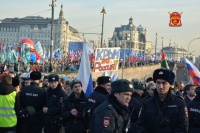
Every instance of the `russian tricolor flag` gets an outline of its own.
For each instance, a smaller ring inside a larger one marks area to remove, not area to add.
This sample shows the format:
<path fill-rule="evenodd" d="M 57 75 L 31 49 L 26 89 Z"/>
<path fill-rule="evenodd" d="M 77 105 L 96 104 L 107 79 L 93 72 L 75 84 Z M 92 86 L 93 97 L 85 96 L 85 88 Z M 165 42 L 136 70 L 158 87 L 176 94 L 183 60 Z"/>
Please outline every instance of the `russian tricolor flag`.
<path fill-rule="evenodd" d="M 89 96 L 93 91 L 93 86 L 92 77 L 90 63 L 88 54 L 87 50 L 88 46 L 86 42 L 84 42 L 83 45 L 83 51 L 82 53 L 80 67 L 78 72 L 77 79 L 79 79 L 82 83 L 82 88 L 86 95 Z"/>
<path fill-rule="evenodd" d="M 189 75 L 193 77 L 194 79 L 194 84 L 196 85 L 200 85 L 200 72 L 199 71 L 193 63 L 192 65 L 192 61 L 191 63 L 187 58 L 184 58 L 185 62 L 187 66 Z"/>

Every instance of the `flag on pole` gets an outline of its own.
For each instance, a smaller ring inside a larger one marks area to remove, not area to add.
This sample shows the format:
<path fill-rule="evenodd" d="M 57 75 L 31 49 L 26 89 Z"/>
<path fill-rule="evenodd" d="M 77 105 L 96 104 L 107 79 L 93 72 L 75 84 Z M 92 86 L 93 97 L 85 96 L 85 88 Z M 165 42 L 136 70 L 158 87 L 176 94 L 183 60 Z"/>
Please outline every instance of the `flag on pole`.
<path fill-rule="evenodd" d="M 80 67 L 78 72 L 77 79 L 79 79 L 82 83 L 82 88 L 86 95 L 88 96 L 93 92 L 93 88 L 92 77 L 90 64 L 88 55 L 87 50 L 87 44 L 86 41 L 83 45 L 83 54 L 82 52 Z"/>
<path fill-rule="evenodd" d="M 189 75 L 194 78 L 193 80 L 195 85 L 200 85 L 200 73 L 198 69 L 197 69 L 195 65 L 186 58 L 184 58 L 186 65 L 187 66 Z"/>
<path fill-rule="evenodd" d="M 161 67 L 169 69 L 169 67 L 166 59 L 164 58 L 166 58 L 165 55 L 164 51 L 162 50 L 161 64 Z"/>

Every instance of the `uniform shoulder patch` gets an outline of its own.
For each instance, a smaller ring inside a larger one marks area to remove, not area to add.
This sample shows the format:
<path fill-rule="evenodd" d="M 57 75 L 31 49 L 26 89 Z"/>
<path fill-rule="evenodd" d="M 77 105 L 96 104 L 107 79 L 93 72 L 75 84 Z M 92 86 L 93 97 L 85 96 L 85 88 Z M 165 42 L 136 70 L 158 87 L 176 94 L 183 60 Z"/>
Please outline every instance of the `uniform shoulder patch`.
<path fill-rule="evenodd" d="M 103 125 L 104 127 L 108 127 L 110 124 L 110 117 L 104 117 L 103 120 Z"/>

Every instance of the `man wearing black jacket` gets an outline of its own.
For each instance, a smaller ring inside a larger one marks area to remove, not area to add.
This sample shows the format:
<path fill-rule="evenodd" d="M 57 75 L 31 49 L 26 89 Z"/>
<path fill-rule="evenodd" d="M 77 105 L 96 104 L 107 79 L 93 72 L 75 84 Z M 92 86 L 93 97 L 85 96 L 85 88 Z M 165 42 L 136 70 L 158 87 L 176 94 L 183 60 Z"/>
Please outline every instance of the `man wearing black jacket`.
<path fill-rule="evenodd" d="M 65 100 L 63 109 L 62 114 L 64 118 L 66 123 L 65 124 L 65 133 L 86 133 L 87 127 L 87 123 L 85 120 L 84 110 L 87 106 L 87 98 L 85 94 L 82 89 L 82 84 L 80 80 L 75 79 L 70 82 L 70 87 L 72 90 L 72 92 L 66 100 Z"/>
<path fill-rule="evenodd" d="M 92 112 L 93 112 L 95 108 L 96 108 L 106 100 L 106 95 L 108 95 L 110 91 L 111 87 L 111 78 L 108 76 L 100 76 L 102 77 L 98 77 L 97 82 L 98 86 L 94 89 L 94 93 L 93 91 L 88 98 L 88 102 L 89 106 L 90 107 Z"/>
<path fill-rule="evenodd" d="M 127 132 L 129 125 L 128 105 L 131 98 L 131 96 L 133 92 L 133 84 L 129 81 L 125 79 L 120 79 L 111 83 L 111 92 L 107 97 L 106 101 L 102 104 L 96 108 L 92 116 L 90 128 L 90 133 L 123 133 Z"/>
<path fill-rule="evenodd" d="M 26 86 L 21 89 L 20 96 L 20 106 L 21 104 L 20 117 L 21 133 L 41 133 L 43 126 L 43 112 L 42 110 L 45 104 L 46 97 L 46 93 L 43 89 L 39 87 L 39 83 L 41 78 L 41 73 L 37 71 L 30 73 L 30 79 L 31 81 L 29 86 Z"/>
<path fill-rule="evenodd" d="M 185 102 L 182 97 L 176 96 L 171 92 L 170 87 L 173 83 L 175 78 L 175 74 L 170 70 L 165 68 L 159 68 L 154 71 L 153 75 L 153 79 L 156 84 L 156 90 L 154 91 L 154 95 L 151 97 L 147 97 L 144 101 L 144 106 L 141 112 L 138 117 L 137 125 L 137 132 L 140 133 L 187 133 L 188 129 L 188 111 Z"/>
<path fill-rule="evenodd" d="M 131 119 L 130 130 L 129 128 L 128 133 L 137 133 L 137 127 L 136 123 L 138 118 L 139 113 L 143 106 L 143 102 L 142 95 L 144 93 L 143 89 L 144 91 L 144 84 L 140 83 L 142 82 L 136 81 L 134 83 L 133 81 L 134 91 L 134 92 L 131 98 L 129 105 L 130 114 Z"/>
<path fill-rule="evenodd" d="M 200 86 L 198 86 L 197 88 L 196 86 L 195 93 L 196 91 L 196 96 L 192 101 L 187 104 L 189 115 L 189 133 L 200 133 Z"/>
<path fill-rule="evenodd" d="M 3 75 L 2 82 L 0 84 L 0 108 L 1 106 L 0 113 L 0 133 L 15 132 L 17 123 L 17 116 L 20 109 L 19 97 L 16 92 L 14 87 L 12 85 L 12 77 L 11 79 L 10 75 L 5 75 L 4 77 Z"/>
<path fill-rule="evenodd" d="M 47 133 L 59 133 L 62 123 L 62 119 L 61 112 L 64 100 L 66 95 L 62 89 L 62 88 L 58 81 L 59 81 L 59 76 L 55 74 L 52 74 L 48 76 L 49 87 L 47 91 L 46 103 L 44 107 L 43 108 L 43 112 L 45 113 L 44 126 L 44 132 Z"/>

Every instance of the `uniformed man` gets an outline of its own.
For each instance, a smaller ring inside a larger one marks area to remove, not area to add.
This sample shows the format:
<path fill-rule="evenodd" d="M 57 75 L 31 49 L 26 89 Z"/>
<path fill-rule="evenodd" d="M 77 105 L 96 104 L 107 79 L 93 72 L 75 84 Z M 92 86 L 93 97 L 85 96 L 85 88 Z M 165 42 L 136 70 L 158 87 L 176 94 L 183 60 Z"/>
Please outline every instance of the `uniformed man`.
<path fill-rule="evenodd" d="M 65 100 L 63 109 L 62 113 L 65 120 L 66 121 L 65 126 L 65 133 L 86 133 L 86 131 L 88 128 L 87 122 L 85 121 L 84 114 L 84 108 L 88 107 L 87 106 L 87 97 L 83 91 L 82 88 L 82 84 L 80 80 L 75 79 L 70 82 L 70 87 L 72 90 L 72 92 L 66 100 Z"/>
<path fill-rule="evenodd" d="M 106 96 L 109 94 L 111 86 L 111 78 L 108 76 L 100 76 L 102 77 L 98 77 L 97 81 L 98 85 L 94 90 L 95 91 L 91 93 L 88 99 L 89 107 L 91 108 L 91 112 L 93 112 L 95 108 L 96 108 L 106 100 Z"/>
<path fill-rule="evenodd" d="M 43 126 L 43 112 L 42 110 L 45 104 L 46 97 L 46 93 L 43 89 L 39 87 L 39 83 L 42 75 L 41 74 L 39 71 L 35 71 L 30 73 L 30 81 L 31 81 L 29 86 L 26 86 L 21 89 L 20 96 L 20 100 L 21 112 L 20 110 L 21 118 L 20 122 L 21 126 L 21 133 L 41 133 Z"/>
<path fill-rule="evenodd" d="M 128 133 L 137 133 L 137 128 L 136 124 L 138 117 L 139 113 L 143 106 L 143 102 L 142 95 L 144 92 L 143 90 L 145 89 L 144 86 L 144 84 L 139 81 L 135 81 L 134 83 L 133 81 L 134 91 L 134 92 L 131 98 L 131 100 L 129 104 L 129 107 L 131 119 L 130 130 L 129 128 Z"/>
<path fill-rule="evenodd" d="M 163 68 L 159 68 L 154 71 L 153 75 L 153 79 L 156 85 L 156 89 L 154 92 L 154 96 L 145 98 L 144 101 L 144 107 L 141 112 L 141 114 L 139 113 L 137 124 L 137 129 L 138 133 L 187 133 L 188 129 L 188 113 L 184 100 L 180 97 L 173 95 L 170 89 L 170 87 L 173 83 L 175 78 L 175 74 L 170 70 Z"/>
<path fill-rule="evenodd" d="M 131 96 L 133 92 L 133 84 L 129 81 L 125 79 L 120 79 L 111 83 L 111 92 L 108 96 L 107 101 L 102 104 L 98 107 L 96 108 L 92 116 L 90 129 L 90 133 L 124 133 L 126 130 L 128 126 L 129 115 L 128 114 L 128 105 L 131 98 Z"/>
<path fill-rule="evenodd" d="M 189 133 L 200 133 L 200 86 L 198 86 L 197 88 L 196 86 L 195 93 L 196 91 L 196 96 L 192 101 L 187 104 L 188 109 L 189 113 Z"/>
<path fill-rule="evenodd" d="M 47 91 L 46 105 L 43 108 L 43 112 L 45 113 L 45 117 L 44 122 L 45 120 L 44 131 L 46 133 L 59 133 L 63 121 L 62 120 L 61 112 L 63 104 L 65 97 L 66 96 L 59 83 L 59 76 L 55 74 L 52 74 L 48 76 L 49 88 Z"/>

